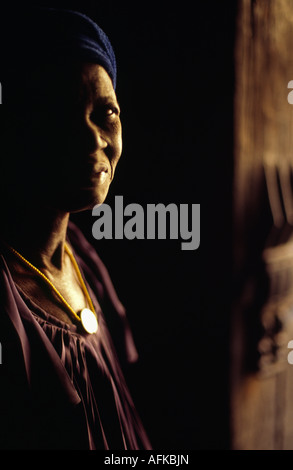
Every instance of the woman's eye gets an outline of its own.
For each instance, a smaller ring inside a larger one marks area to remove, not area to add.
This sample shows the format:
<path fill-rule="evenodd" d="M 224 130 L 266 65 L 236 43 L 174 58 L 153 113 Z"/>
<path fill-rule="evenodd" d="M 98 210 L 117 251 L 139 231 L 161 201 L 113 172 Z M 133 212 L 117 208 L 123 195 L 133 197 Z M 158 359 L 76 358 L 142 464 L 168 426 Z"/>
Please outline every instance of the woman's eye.
<path fill-rule="evenodd" d="M 97 123 L 101 123 L 107 121 L 113 121 L 119 114 L 119 109 L 115 106 L 105 106 L 107 107 L 100 108 L 93 111 L 90 116 L 93 122 Z"/>
<path fill-rule="evenodd" d="M 117 108 L 115 107 L 109 107 L 107 108 L 106 109 L 106 115 L 107 117 L 111 117 L 119 114 L 119 112 Z"/>

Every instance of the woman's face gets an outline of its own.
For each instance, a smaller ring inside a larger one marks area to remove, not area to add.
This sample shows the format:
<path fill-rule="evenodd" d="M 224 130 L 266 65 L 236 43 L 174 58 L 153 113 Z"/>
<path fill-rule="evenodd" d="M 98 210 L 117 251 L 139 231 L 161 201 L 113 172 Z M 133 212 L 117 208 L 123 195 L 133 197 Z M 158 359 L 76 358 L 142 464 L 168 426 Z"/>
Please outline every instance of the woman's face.
<path fill-rule="evenodd" d="M 103 203 L 109 190 L 122 149 L 122 137 L 119 107 L 111 79 L 103 67 L 96 64 L 84 63 L 75 66 L 63 67 L 61 73 L 51 72 L 48 67 L 48 73 L 44 77 L 44 72 L 36 79 L 37 86 L 32 85 L 25 112 L 20 120 L 21 126 L 19 134 L 22 154 L 24 155 L 19 166 L 20 172 L 19 188 L 23 185 L 46 206 L 70 212 L 74 212 L 91 208 L 95 205 Z M 44 88 L 41 76 L 46 81 Z"/>

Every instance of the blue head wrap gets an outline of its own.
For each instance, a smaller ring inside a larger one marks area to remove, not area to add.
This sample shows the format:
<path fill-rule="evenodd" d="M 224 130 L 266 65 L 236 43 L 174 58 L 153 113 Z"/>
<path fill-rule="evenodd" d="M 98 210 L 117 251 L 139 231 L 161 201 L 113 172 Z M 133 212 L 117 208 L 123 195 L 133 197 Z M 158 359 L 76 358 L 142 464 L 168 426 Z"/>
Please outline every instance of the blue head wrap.
<path fill-rule="evenodd" d="M 43 9 L 43 17 L 39 24 L 42 29 L 42 37 L 46 48 L 50 48 L 47 52 L 54 54 L 55 57 L 67 57 L 76 58 L 99 64 L 104 67 L 112 80 L 114 88 L 116 87 L 116 79 L 117 73 L 115 55 L 109 39 L 102 29 L 93 21 L 85 15 L 71 10 Z M 44 32 L 48 37 L 44 37 Z M 39 38 L 34 38 L 39 42 Z"/>
<path fill-rule="evenodd" d="M 29 66 L 30 63 L 43 62 L 62 63 L 68 60 L 78 60 L 96 63 L 104 67 L 112 81 L 115 90 L 116 84 L 117 72 L 115 55 L 111 44 L 107 36 L 101 28 L 92 20 L 84 14 L 74 11 L 61 9 L 42 8 L 25 9 L 24 15 L 18 15 L 18 21 L 15 15 L 12 16 L 13 27 L 9 29 L 9 33 L 5 33 L 7 46 L 7 37 L 10 37 L 9 60 L 22 60 L 24 65 Z"/>

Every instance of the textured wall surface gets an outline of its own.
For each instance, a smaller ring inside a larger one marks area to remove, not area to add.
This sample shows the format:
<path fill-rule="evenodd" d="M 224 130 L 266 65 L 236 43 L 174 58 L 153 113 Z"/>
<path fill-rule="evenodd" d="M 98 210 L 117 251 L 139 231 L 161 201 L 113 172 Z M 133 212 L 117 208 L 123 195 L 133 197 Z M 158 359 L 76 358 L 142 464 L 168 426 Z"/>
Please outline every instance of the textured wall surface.
<path fill-rule="evenodd" d="M 293 339 L 293 250 L 292 235 L 293 213 L 292 169 L 293 163 L 293 107 L 288 101 L 288 84 L 293 78 L 293 4 L 291 0 L 258 1 L 240 0 L 239 5 L 235 51 L 236 76 L 235 99 L 234 186 L 234 268 L 236 283 L 232 331 L 232 398 L 231 403 L 232 447 L 238 449 L 293 449 L 293 367 L 288 361 L 288 342 Z"/>

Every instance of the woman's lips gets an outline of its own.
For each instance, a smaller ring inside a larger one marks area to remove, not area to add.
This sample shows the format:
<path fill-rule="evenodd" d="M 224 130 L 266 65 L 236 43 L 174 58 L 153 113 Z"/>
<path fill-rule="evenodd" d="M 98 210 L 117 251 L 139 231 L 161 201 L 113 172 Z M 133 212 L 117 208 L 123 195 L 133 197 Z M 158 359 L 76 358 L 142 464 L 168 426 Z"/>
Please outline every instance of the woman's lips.
<path fill-rule="evenodd" d="M 108 166 L 104 163 L 100 162 L 102 163 L 97 163 L 90 168 L 88 174 L 88 176 L 89 180 L 94 182 L 95 183 L 104 184 L 108 178 L 109 176 L 109 170 Z"/>
<path fill-rule="evenodd" d="M 91 175 L 91 179 L 93 179 L 97 180 L 99 184 L 104 184 L 108 178 L 109 174 L 108 170 L 108 166 L 104 163 L 97 163 L 94 167 Z"/>
<path fill-rule="evenodd" d="M 93 173 L 92 179 L 97 179 L 99 183 L 100 184 L 104 184 L 106 181 L 108 177 L 108 170 L 103 170 Z"/>
<path fill-rule="evenodd" d="M 107 181 L 110 182 L 110 173 L 111 175 L 110 169 L 106 163 L 100 162 L 82 169 L 80 169 L 80 175 L 79 180 L 83 188 L 93 188 L 99 185 L 104 185 Z"/>

